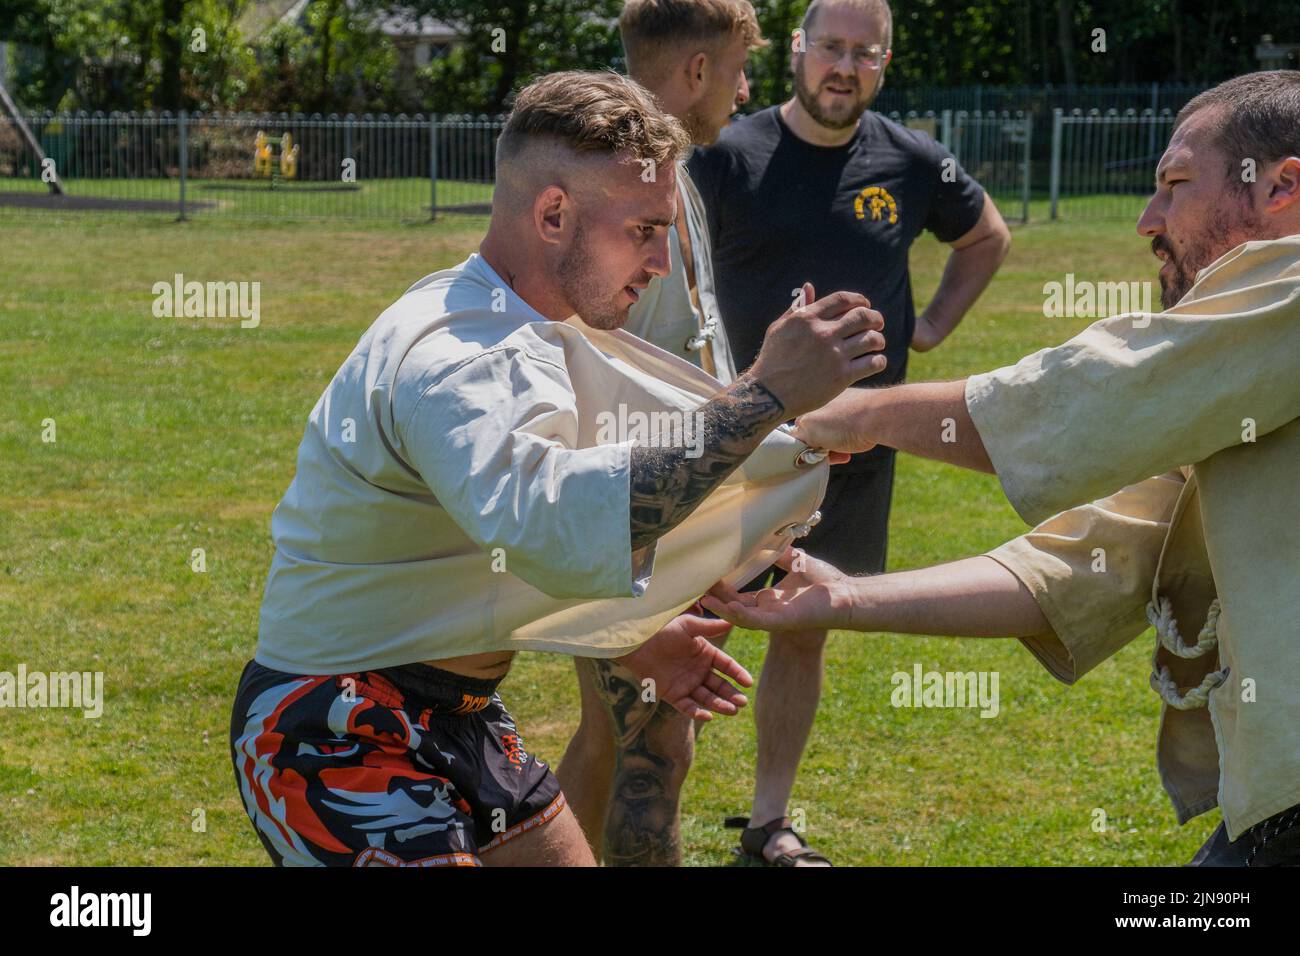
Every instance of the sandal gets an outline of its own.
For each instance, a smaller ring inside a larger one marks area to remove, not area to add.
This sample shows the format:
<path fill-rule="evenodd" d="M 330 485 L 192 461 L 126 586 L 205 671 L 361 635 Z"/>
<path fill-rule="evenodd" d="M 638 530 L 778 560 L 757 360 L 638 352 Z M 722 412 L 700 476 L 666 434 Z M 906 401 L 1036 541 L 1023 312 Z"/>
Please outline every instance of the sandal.
<path fill-rule="evenodd" d="M 831 861 L 822 854 L 810 848 L 805 839 L 793 829 L 791 819 L 787 817 L 777 818 L 760 827 L 751 827 L 749 817 L 727 817 L 724 822 L 724 828 L 742 829 L 739 846 L 734 852 L 747 859 L 756 861 L 768 866 L 795 867 L 799 861 L 820 862 L 832 866 Z M 763 850 L 773 835 L 787 831 L 799 841 L 801 848 L 794 851 L 781 853 L 770 860 L 764 856 Z"/>

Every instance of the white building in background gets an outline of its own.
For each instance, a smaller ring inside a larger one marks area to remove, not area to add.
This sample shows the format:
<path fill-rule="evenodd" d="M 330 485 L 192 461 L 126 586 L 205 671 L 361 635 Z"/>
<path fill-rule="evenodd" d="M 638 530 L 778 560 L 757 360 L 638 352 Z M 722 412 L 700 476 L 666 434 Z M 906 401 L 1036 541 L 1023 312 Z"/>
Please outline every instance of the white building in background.
<path fill-rule="evenodd" d="M 433 59 L 444 57 L 458 39 L 458 34 L 452 26 L 427 16 L 416 19 L 405 13 L 391 12 L 380 18 L 379 31 L 397 47 L 399 59 L 399 69 L 404 75 L 426 65 Z"/>
<path fill-rule="evenodd" d="M 380 18 L 379 30 L 394 46 L 397 52 L 396 83 L 405 96 L 414 91 L 416 71 L 434 59 L 443 57 L 451 50 L 458 38 L 457 33 L 450 25 L 427 16 L 415 18 L 405 13 L 391 11 Z"/>

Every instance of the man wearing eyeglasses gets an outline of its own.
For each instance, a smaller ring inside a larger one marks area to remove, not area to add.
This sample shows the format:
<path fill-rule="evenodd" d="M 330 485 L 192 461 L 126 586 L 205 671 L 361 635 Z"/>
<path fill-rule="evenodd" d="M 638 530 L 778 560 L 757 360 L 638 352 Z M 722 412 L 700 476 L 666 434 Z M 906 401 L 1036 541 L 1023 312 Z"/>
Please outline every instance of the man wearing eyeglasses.
<path fill-rule="evenodd" d="M 816 289 L 847 289 L 864 294 L 885 318 L 887 368 L 869 382 L 883 387 L 903 381 L 909 349 L 928 351 L 951 334 L 996 272 L 1009 247 L 1010 235 L 993 202 L 940 143 L 867 110 L 880 90 L 891 55 L 892 15 L 886 0 L 813 0 L 791 43 L 795 95 L 784 104 L 758 112 L 727 128 L 713 147 L 695 152 L 689 168 L 705 204 L 712 236 L 718 300 L 737 369 L 745 369 L 759 352 L 769 315 L 777 315 L 807 280 Z M 740 842 L 746 855 L 780 865 L 818 865 L 828 861 L 809 849 L 786 815 L 795 777 L 819 699 L 826 630 L 773 633 L 755 702 L 758 745 L 755 794 L 750 817 L 728 822 L 746 827 Z M 820 521 L 802 543 L 808 553 L 854 575 L 884 571 L 895 451 L 878 447 L 832 469 Z M 908 267 L 909 245 L 925 229 L 953 248 L 937 290 L 920 316 L 914 312 Z"/>

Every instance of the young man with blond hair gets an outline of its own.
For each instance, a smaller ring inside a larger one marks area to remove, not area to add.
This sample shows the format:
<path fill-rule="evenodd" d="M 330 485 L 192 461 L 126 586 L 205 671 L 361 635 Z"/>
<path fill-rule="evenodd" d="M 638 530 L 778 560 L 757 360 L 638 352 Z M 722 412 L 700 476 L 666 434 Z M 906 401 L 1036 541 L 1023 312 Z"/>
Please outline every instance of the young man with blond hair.
<path fill-rule="evenodd" d="M 727 625 L 688 614 L 708 575 L 744 574 L 789 539 L 782 531 L 816 506 L 826 477 L 789 464 L 804 446 L 774 429 L 879 368 L 880 319 L 857 294 L 834 294 L 776 320 L 760 360 L 728 387 L 619 329 L 650 280 L 669 271 L 669 233 L 676 214 L 676 163 L 689 141 L 640 86 L 614 74 L 572 72 L 547 76 L 521 91 L 501 137 L 491 223 L 477 254 L 419 281 L 377 319 L 339 369 L 312 411 L 299 451 L 296 476 L 271 519 L 275 550 L 261 609 L 257 650 L 241 677 L 231 718 L 232 761 L 246 811 L 273 862 L 294 865 L 590 865 L 594 858 L 550 769 L 529 752 L 497 689 L 518 650 L 536 650 L 617 659 L 656 697 L 695 719 L 736 712 L 745 698 L 729 681 L 751 682 L 743 669 L 706 639 Z M 697 442 L 663 435 L 650 442 L 601 438 L 603 420 L 614 408 L 698 422 Z"/>
<path fill-rule="evenodd" d="M 745 67 L 750 50 L 765 47 L 750 0 L 627 0 L 619 21 L 629 75 L 653 94 L 665 112 L 679 120 L 696 147 L 712 144 L 738 108 L 750 99 Z M 703 204 L 684 163 L 677 164 L 679 218 L 674 224 L 674 241 L 670 242 L 671 268 L 668 276 L 656 277 L 633 308 L 626 330 L 694 363 L 727 384 L 737 376 L 716 298 L 711 247 Z"/>
<path fill-rule="evenodd" d="M 582 719 L 557 773 L 596 854 L 611 865 L 679 865 L 680 790 L 693 758 L 694 722 L 667 705 L 641 700 L 639 679 L 613 660 L 576 658 L 582 694 Z M 749 94 L 744 69 L 750 50 L 765 46 L 750 0 L 627 0 L 619 21 L 629 75 L 653 93 L 666 112 L 678 118 L 697 147 L 713 143 Z M 711 243 L 703 204 L 684 163 L 677 166 L 678 212 L 670 245 L 670 274 L 653 279 L 633 308 L 625 329 L 703 368 L 725 385 L 737 377 L 716 299 Z"/>

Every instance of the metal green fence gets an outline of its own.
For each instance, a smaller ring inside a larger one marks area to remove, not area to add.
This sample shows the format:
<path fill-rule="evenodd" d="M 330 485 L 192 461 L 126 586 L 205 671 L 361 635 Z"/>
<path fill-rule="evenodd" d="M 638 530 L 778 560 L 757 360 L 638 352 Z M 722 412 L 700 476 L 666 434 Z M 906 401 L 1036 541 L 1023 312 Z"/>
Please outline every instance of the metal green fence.
<path fill-rule="evenodd" d="M 1009 221 L 1028 222 L 1031 193 L 1033 120 L 1023 112 L 997 111 L 972 111 L 944 109 L 941 113 L 909 111 L 905 114 L 891 113 L 890 118 L 902 124 L 927 133 L 946 147 L 965 171 L 976 179 L 996 202 L 1002 215 Z"/>
<path fill-rule="evenodd" d="M 1170 111 L 1098 110 L 1065 112 L 1059 109 L 1054 113 L 1049 188 L 1051 218 L 1137 219 L 1154 188 L 1155 169 L 1171 134 L 1175 116 Z"/>
<path fill-rule="evenodd" d="M 1167 83 L 1123 84 L 1031 85 L 1010 86 L 985 84 L 952 87 L 900 86 L 890 83 L 880 93 L 873 108 L 885 113 L 929 110 L 940 114 L 945 110 L 985 113 L 991 110 L 1029 116 L 1033 123 L 1033 160 L 1036 172 L 1046 184 L 1054 112 L 1059 109 L 1068 114 L 1075 109 L 1123 112 L 1127 110 L 1175 113 L 1194 96 L 1205 88 L 1205 84 L 1173 84 Z"/>
<path fill-rule="evenodd" d="M 1028 222 L 1032 172 L 1033 119 L 1022 112 L 990 111 L 948 113 L 946 144 L 963 168 L 981 184 L 998 205 L 1005 219 Z"/>
<path fill-rule="evenodd" d="M 352 218 L 425 219 L 452 212 L 483 214 L 490 208 L 496 139 L 504 122 L 501 117 L 439 116 L 312 116 L 277 114 L 31 114 L 24 117 L 44 153 L 45 163 L 22 140 L 11 120 L 0 120 L 0 205 L 173 212 L 181 217 L 222 216 L 274 219 Z M 48 196 L 45 181 L 56 170 L 68 194 L 63 200 Z"/>
<path fill-rule="evenodd" d="M 24 116 L 44 154 L 45 166 L 8 119 L 0 119 L 0 205 L 168 212 L 183 217 L 239 217 L 269 219 L 428 219 L 449 213 L 487 214 L 495 178 L 495 142 L 505 118 L 480 116 L 312 116 L 277 114 L 102 114 L 34 113 Z M 890 114 L 898 121 L 922 129 L 947 146 L 964 168 L 989 191 L 1008 220 L 1029 221 L 1031 198 L 1048 199 L 1051 218 L 1135 218 L 1152 187 L 1153 170 L 1173 128 L 1171 110 L 1056 110 L 1051 121 L 1050 158 L 1036 159 L 1044 150 L 1035 137 L 1035 116 L 1027 111 L 943 109 Z M 66 190 L 66 197 L 50 196 L 45 179 L 56 171 Z"/>

